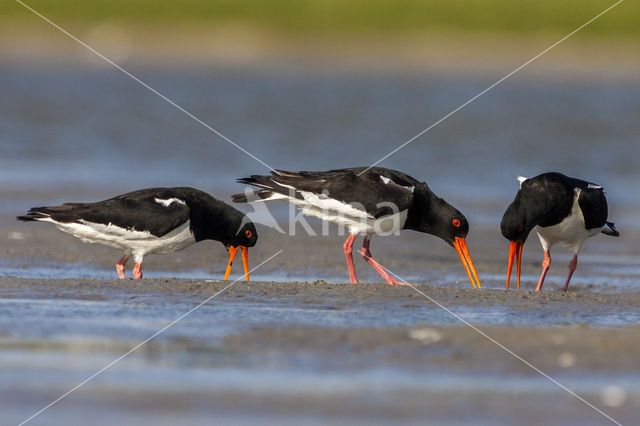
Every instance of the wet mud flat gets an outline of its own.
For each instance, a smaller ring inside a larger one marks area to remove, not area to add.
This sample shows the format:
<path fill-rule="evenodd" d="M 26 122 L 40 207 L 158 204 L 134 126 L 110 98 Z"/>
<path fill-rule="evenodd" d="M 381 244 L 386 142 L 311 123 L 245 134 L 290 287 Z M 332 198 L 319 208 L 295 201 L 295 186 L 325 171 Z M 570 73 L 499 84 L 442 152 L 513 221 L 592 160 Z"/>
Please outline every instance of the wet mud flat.
<path fill-rule="evenodd" d="M 100 279 L 44 279 L 1 277 L 0 282 L 0 398 L 10 405 L 5 414 L 10 423 L 17 423 L 201 303 L 197 309 L 34 420 L 34 424 L 62 424 L 97 419 L 97 425 L 130 420 L 140 424 L 203 424 L 213 421 L 226 424 L 385 424 L 389 423 L 532 424 L 549 422 L 606 424 L 609 420 L 547 379 L 513 354 L 530 363 L 622 423 L 633 424 L 640 420 L 639 328 L 640 295 L 635 293 L 545 292 L 482 290 L 428 286 L 394 287 L 381 283 L 340 284 L 321 282 L 237 282 L 223 291 L 231 282 L 183 279 L 104 280 Z M 474 330 L 452 314 L 456 315 L 478 328 Z"/>

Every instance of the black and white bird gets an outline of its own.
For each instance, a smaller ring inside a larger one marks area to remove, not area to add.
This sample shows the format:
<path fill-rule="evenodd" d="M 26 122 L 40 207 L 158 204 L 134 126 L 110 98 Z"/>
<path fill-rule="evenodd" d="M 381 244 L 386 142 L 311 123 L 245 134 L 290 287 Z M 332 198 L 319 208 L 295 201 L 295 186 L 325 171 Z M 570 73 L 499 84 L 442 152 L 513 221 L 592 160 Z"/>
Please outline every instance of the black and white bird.
<path fill-rule="evenodd" d="M 517 272 L 518 290 L 520 283 L 521 255 L 523 246 L 530 232 L 535 228 L 544 251 L 543 269 L 535 291 L 540 291 L 551 263 L 550 249 L 555 243 L 562 242 L 574 251 L 574 256 L 569 265 L 569 273 L 562 291 L 567 291 L 569 283 L 577 265 L 578 254 L 585 240 L 601 233 L 616 237 L 620 235 L 613 223 L 607 222 L 608 208 L 604 190 L 601 186 L 578 179 L 572 178 L 559 173 L 552 172 L 529 178 L 519 177 L 520 189 L 505 212 L 501 222 L 501 234 L 510 241 L 507 282 L 506 287 L 508 289 L 514 258 L 517 258 Z"/>
<path fill-rule="evenodd" d="M 240 202 L 274 200 L 284 200 L 301 208 L 304 214 L 347 227 L 350 234 L 343 246 L 352 283 L 358 283 L 352 257 L 352 247 L 357 234 L 365 234 L 361 255 L 382 277 L 389 285 L 403 284 L 391 276 L 373 257 L 369 249 L 371 234 L 388 235 L 407 229 L 436 235 L 457 249 L 473 286 L 479 288 L 480 284 L 465 241 L 470 226 L 464 215 L 445 201 L 434 194 L 425 182 L 421 182 L 401 172 L 378 167 L 359 167 L 325 171 L 302 171 L 294 172 L 281 170 L 275 171 L 269 176 L 256 175 L 238 180 L 238 182 L 255 186 L 262 189 L 234 195 L 233 202 Z"/>
<path fill-rule="evenodd" d="M 256 245 L 257 235 L 255 226 L 243 213 L 202 191 L 186 187 L 144 189 L 124 194 L 102 201 L 90 203 L 67 203 L 58 206 L 34 207 L 25 215 L 16 218 L 23 221 L 37 221 L 53 223 L 58 229 L 71 234 L 88 243 L 98 243 L 124 250 L 124 254 L 115 266 L 119 279 L 125 279 L 125 265 L 130 257 L 134 258 L 133 276 L 137 279 L 142 278 L 141 264 L 145 255 L 153 253 L 169 253 L 177 251 L 203 240 L 221 241 L 230 253 L 224 280 L 228 278 L 233 260 L 238 249 L 242 249 L 245 277 L 249 281 L 248 266 L 248 248 Z"/>

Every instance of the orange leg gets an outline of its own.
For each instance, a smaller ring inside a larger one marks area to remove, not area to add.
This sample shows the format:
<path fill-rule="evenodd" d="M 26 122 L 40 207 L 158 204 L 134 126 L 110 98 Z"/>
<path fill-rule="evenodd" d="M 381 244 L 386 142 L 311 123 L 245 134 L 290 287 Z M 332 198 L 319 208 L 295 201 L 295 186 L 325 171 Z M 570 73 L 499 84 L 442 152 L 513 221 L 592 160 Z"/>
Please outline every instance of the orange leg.
<path fill-rule="evenodd" d="M 566 292 L 568 289 L 569 283 L 571 279 L 573 274 L 577 267 L 577 260 L 578 256 L 576 253 L 571 261 L 570 260 L 569 267 L 569 273 L 564 287 L 562 292 Z"/>
<path fill-rule="evenodd" d="M 135 279 L 141 279 L 143 275 L 141 269 L 141 263 L 136 263 L 134 266 L 133 271 L 133 275 Z"/>
<path fill-rule="evenodd" d="M 122 257 L 116 264 L 116 269 L 118 276 L 119 279 L 125 279 L 125 273 L 124 275 L 125 270 L 125 266 L 129 258 L 129 256 L 125 254 Z"/>
<path fill-rule="evenodd" d="M 350 234 L 343 246 L 347 263 L 351 283 L 358 283 L 358 279 L 357 279 L 353 260 L 352 255 L 352 247 L 357 234 Z"/>
<path fill-rule="evenodd" d="M 387 272 L 378 262 L 374 260 L 371 253 L 369 249 L 370 241 L 370 237 L 364 236 L 363 246 L 361 252 L 362 257 L 375 269 L 388 284 L 393 285 L 410 285 L 406 283 L 401 282 L 390 276 Z"/>
<path fill-rule="evenodd" d="M 544 251 L 544 258 L 542 264 L 543 269 L 536 288 L 535 291 L 541 291 L 542 287 L 544 281 L 551 264 L 550 252 L 548 251 Z"/>

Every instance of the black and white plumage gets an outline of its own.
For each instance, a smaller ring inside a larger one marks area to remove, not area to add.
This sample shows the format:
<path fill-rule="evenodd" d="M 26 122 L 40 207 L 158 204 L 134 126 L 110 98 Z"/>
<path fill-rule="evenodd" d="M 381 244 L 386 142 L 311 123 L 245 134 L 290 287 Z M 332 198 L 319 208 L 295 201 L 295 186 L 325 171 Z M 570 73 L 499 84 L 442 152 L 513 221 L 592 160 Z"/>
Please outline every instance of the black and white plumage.
<path fill-rule="evenodd" d="M 465 241 L 469 228 L 467 220 L 459 211 L 433 193 L 425 182 L 421 182 L 401 172 L 378 167 L 360 167 L 325 171 L 275 171 L 270 175 L 255 175 L 237 181 L 254 186 L 261 189 L 232 196 L 234 202 L 284 200 L 301 208 L 304 214 L 348 227 L 350 234 L 344 245 L 351 282 L 358 282 L 352 260 L 352 245 L 357 234 L 365 234 L 361 256 L 390 284 L 401 284 L 392 277 L 372 258 L 369 246 L 371 235 L 387 235 L 407 229 L 428 233 L 439 237 L 457 249 L 474 288 L 480 284 Z"/>
<path fill-rule="evenodd" d="M 246 279 L 248 280 L 247 248 L 256 245 L 257 235 L 255 226 L 243 213 L 202 191 L 186 187 L 144 189 L 124 194 L 102 201 L 90 203 L 67 203 L 58 206 L 34 207 L 25 215 L 16 218 L 23 221 L 37 221 L 53 223 L 58 229 L 71 234 L 88 243 L 98 243 L 122 249 L 125 254 L 116 265 L 119 278 L 124 278 L 124 267 L 130 256 L 134 258 L 135 265 L 133 272 L 134 278 L 142 278 L 141 264 L 145 255 L 153 253 L 172 253 L 203 240 L 214 240 L 222 242 L 229 251 L 230 257 L 225 279 L 229 276 L 231 263 L 238 248 L 242 248 Z"/>
<path fill-rule="evenodd" d="M 520 188 L 515 198 L 505 212 L 501 222 L 502 235 L 510 241 L 510 248 L 507 283 L 508 288 L 514 258 L 517 258 L 517 276 L 519 289 L 522 248 L 530 232 L 535 228 L 544 251 L 543 270 L 535 291 L 540 291 L 551 263 L 550 248 L 556 243 L 562 242 L 574 251 L 574 256 L 569 265 L 569 273 L 563 291 L 567 291 L 570 280 L 577 265 L 578 254 L 586 239 L 601 233 L 616 237 L 620 235 L 612 222 L 607 222 L 608 208 L 604 190 L 601 186 L 585 181 L 569 177 L 559 173 L 549 172 L 529 179 L 519 176 Z"/>

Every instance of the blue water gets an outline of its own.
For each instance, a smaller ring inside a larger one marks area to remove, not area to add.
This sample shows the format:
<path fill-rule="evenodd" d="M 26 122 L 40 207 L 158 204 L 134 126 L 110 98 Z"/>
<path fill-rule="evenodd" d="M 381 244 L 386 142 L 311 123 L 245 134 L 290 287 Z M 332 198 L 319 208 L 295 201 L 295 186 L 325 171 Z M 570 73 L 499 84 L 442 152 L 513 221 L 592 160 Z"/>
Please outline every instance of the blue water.
<path fill-rule="evenodd" d="M 162 336 L 153 350 L 136 353 L 87 389 L 40 420 L 44 424 L 95 423 L 129 423 L 139 415 L 140 424 L 181 424 L 180 409 L 193 425 L 217 419 L 230 424 L 261 423 L 385 423 L 384 417 L 362 415 L 354 418 L 316 415 L 318 407 L 288 415 L 286 403 L 264 418 L 244 406 L 224 412 L 224 399 L 203 409 L 181 394 L 236 391 L 242 400 L 258 394 L 260 401 L 303 394 L 323 407 L 324 398 L 335 395 L 364 410 L 403 408 L 404 394 L 448 393 L 462 401 L 455 413 L 458 423 L 507 424 L 508 419 L 476 416 L 474 408 L 488 402 L 500 407 L 508 396 L 530 398 L 550 393 L 544 378 L 536 377 L 469 375 L 446 371 L 408 371 L 385 365 L 359 372 L 320 368 L 323 358 L 271 359 L 271 368 L 237 368 L 230 353 L 228 365 L 212 367 L 217 342 L 226 335 L 269 324 L 338 327 L 404 326 L 420 323 L 449 325 L 458 322 L 428 302 L 410 309 L 400 303 L 336 309 L 334 301 L 303 307 L 288 300 L 232 303 L 221 298 Z M 588 245 L 573 282 L 581 291 L 640 292 L 640 215 L 640 191 L 633 191 L 640 179 L 640 119 L 640 86 L 636 81 L 544 79 L 526 78 L 516 75 L 380 164 L 426 180 L 434 191 L 462 210 L 471 221 L 475 247 L 483 247 L 491 257 L 506 259 L 506 247 L 496 232 L 502 212 L 517 190 L 516 178 L 553 170 L 600 183 L 607 190 L 611 218 L 624 236 L 614 242 L 603 237 Z M 102 199 L 125 191 L 154 186 L 195 186 L 224 199 L 243 188 L 234 179 L 254 173 L 266 173 L 268 169 L 115 70 L 107 68 L 38 67 L 0 64 L 0 205 L 0 231 L 15 232 L 13 217 L 31 206 Z M 132 68 L 135 74 L 271 166 L 288 169 L 325 169 L 371 164 L 498 79 L 468 75 L 383 76 L 212 69 L 195 71 L 176 68 Z M 24 294 L 0 300 L 0 393 L 17 401 L 1 408 L 9 422 L 18 422 L 131 347 L 192 307 L 191 302 L 177 302 L 147 295 L 101 300 L 80 300 Z M 484 307 L 456 306 L 455 312 L 472 323 L 529 326 L 532 314 L 540 326 L 579 324 L 607 327 L 639 323 L 637 311 L 568 309 L 525 314 L 503 305 Z M 114 270 L 89 264 L 61 264 L 44 259 L 25 260 L 18 254 L 0 259 L 0 275 L 33 278 L 113 278 Z M 636 374 L 559 376 L 576 390 L 597 401 L 604 386 L 623 386 L 633 404 L 640 398 Z M 114 408 L 102 399 L 129 390 L 138 396 L 158 389 L 183 404 L 178 410 L 143 409 L 123 399 Z M 426 272 L 417 267 L 403 270 L 406 280 L 443 286 L 466 279 L 458 264 L 455 269 Z M 252 279 L 281 281 L 314 278 L 333 282 L 345 280 L 331 271 L 294 269 L 253 274 Z M 203 269 L 167 270 L 145 269 L 145 277 L 222 278 Z M 527 245 L 523 281 L 536 282 L 540 252 L 536 241 Z M 546 285 L 557 288 L 563 283 L 568 254 L 559 250 Z M 480 273 L 485 288 L 504 288 L 504 272 L 493 266 Z M 203 354 L 180 352 L 180 338 L 210 340 Z M 571 423 L 579 425 L 595 421 L 589 412 Z M 2 237 L 10 249 L 13 237 Z M 420 404 L 407 405 L 415 413 Z M 560 399 L 555 407 L 571 403 Z M 167 356 L 154 357 L 156 349 Z"/>
<path fill-rule="evenodd" d="M 28 66 L 0 66 L 0 184 L 4 188 L 49 188 L 53 191 L 64 186 L 108 188 L 181 185 L 238 190 L 233 178 L 267 171 L 265 167 L 125 76 L 113 69 L 51 68 L 43 71 Z M 640 108 L 640 86 L 633 82 L 603 81 L 530 80 L 514 76 L 382 163 L 428 181 L 436 192 L 455 202 L 510 199 L 517 188 L 514 177 L 556 170 L 605 185 L 613 212 L 626 205 L 640 205 L 640 193 L 627 190 L 640 177 L 637 112 Z M 395 77 L 279 73 L 256 70 L 167 70 L 159 69 L 132 70 L 148 83 L 273 167 L 293 169 L 322 169 L 371 164 L 492 82 L 480 77 Z"/>

